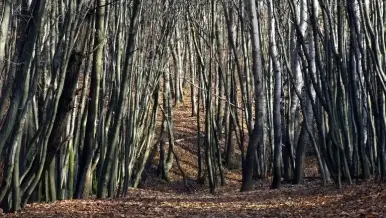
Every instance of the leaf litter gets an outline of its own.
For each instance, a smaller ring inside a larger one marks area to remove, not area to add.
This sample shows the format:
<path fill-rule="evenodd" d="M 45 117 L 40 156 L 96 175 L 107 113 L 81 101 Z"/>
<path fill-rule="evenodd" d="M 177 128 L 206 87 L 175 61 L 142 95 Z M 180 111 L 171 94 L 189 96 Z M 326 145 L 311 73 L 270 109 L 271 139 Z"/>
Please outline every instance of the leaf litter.
<path fill-rule="evenodd" d="M 156 156 L 154 160 L 154 167 L 149 173 L 148 178 L 139 189 L 130 189 L 127 197 L 114 199 L 64 200 L 51 203 L 35 203 L 27 205 L 21 212 L 9 214 L 2 214 L 0 208 L 0 216 L 9 217 L 382 217 L 386 216 L 386 185 L 372 180 L 353 185 L 346 185 L 338 191 L 333 184 L 322 187 L 317 179 L 306 179 L 304 184 L 299 185 L 283 184 L 280 190 L 269 190 L 270 180 L 257 181 L 252 192 L 238 192 L 241 185 L 241 170 L 224 170 L 226 178 L 226 185 L 218 188 L 216 194 L 209 194 L 208 186 L 195 183 L 197 172 L 196 142 L 195 135 L 197 131 L 194 127 L 196 123 L 196 118 L 190 116 L 190 105 L 181 105 L 176 107 L 174 115 L 176 136 L 176 153 L 180 157 L 182 166 L 189 179 L 191 191 L 187 191 L 184 187 L 180 172 L 174 165 L 171 171 L 169 183 L 160 180 L 155 173 L 155 165 L 158 161 Z M 317 173 L 315 160 L 307 158 L 305 173 L 313 178 Z"/>

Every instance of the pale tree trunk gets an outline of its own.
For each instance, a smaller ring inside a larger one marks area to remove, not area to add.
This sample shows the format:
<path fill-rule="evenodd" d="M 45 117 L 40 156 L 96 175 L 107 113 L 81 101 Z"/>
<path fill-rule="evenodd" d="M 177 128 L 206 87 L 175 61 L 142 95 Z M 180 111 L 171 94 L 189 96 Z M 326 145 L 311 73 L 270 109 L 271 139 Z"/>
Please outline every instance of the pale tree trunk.
<path fill-rule="evenodd" d="M 163 98 L 163 110 L 161 131 L 160 148 L 159 166 L 158 171 L 159 176 L 164 180 L 169 181 L 169 172 L 172 166 L 173 162 L 173 153 L 172 153 L 174 145 L 173 121 L 172 108 L 171 96 L 170 83 L 170 71 L 164 71 L 163 74 L 163 93 L 164 91 Z M 169 149 L 167 152 L 165 146 L 167 144 L 169 145 Z"/>
<path fill-rule="evenodd" d="M 260 39 L 259 20 L 257 16 L 257 11 L 256 4 L 254 0 L 248 0 L 246 3 L 246 7 L 248 11 L 249 17 L 251 24 L 252 57 L 252 71 L 254 76 L 255 86 L 255 122 L 254 127 L 249 140 L 246 156 L 245 162 L 243 163 L 242 184 L 241 190 L 246 191 L 251 190 L 253 186 L 252 179 L 255 164 L 256 156 L 256 149 L 262 146 L 263 142 L 264 123 L 265 117 L 266 104 L 264 87 L 263 74 L 261 55 Z"/>
<path fill-rule="evenodd" d="M 311 138 L 313 135 L 312 131 L 313 129 L 313 117 L 314 117 L 312 105 L 315 100 L 315 93 L 312 87 L 308 89 L 311 90 L 311 94 L 309 97 L 303 90 L 301 98 L 303 117 L 303 121 L 299 135 L 299 139 L 297 143 L 295 157 L 295 165 L 293 183 L 296 184 L 303 183 L 304 173 L 304 159 L 306 150 L 308 145 L 312 143 Z M 314 39 L 312 34 L 309 34 L 309 39 L 311 42 L 309 45 L 309 50 L 311 65 L 310 69 L 312 70 L 307 73 L 311 73 L 315 75 L 316 71 L 315 56 L 315 51 L 313 41 Z M 315 152 L 319 152 L 317 148 L 315 143 Z M 307 86 L 311 86 L 308 81 Z"/>
<path fill-rule="evenodd" d="M 280 188 L 281 182 L 281 158 L 282 140 L 281 111 L 281 107 L 282 77 L 282 70 L 281 65 L 278 59 L 278 53 L 275 34 L 275 30 L 276 24 L 275 25 L 274 6 L 272 0 L 268 0 L 268 15 L 270 35 L 269 36 L 269 55 L 272 62 L 274 76 L 275 82 L 273 98 L 274 98 L 273 105 L 273 109 L 274 117 L 273 115 L 274 138 L 274 149 L 273 172 L 273 179 L 271 187 L 273 189 Z"/>
<path fill-rule="evenodd" d="M 8 31 L 11 18 L 11 11 L 12 5 L 11 0 L 6 0 L 4 1 L 3 2 L 3 9 L 1 22 L 0 29 L 0 79 L 0 99 L 1 97 L 1 91 L 4 84 L 3 83 L 4 78 L 3 78 L 5 67 L 6 66 L 4 61 L 6 53 L 5 48 L 5 46 L 8 42 Z"/>
<path fill-rule="evenodd" d="M 190 80 L 191 81 L 190 86 L 190 98 L 192 107 L 191 111 L 191 115 L 192 117 L 197 115 L 197 103 L 196 99 L 197 91 L 195 83 L 196 79 L 196 72 L 197 72 L 193 54 L 194 54 L 192 42 L 192 36 L 189 32 L 187 35 L 188 57 L 189 64 Z"/>
<path fill-rule="evenodd" d="M 307 29 L 308 12 L 307 9 L 307 0 L 302 0 L 295 6 L 295 16 L 296 16 L 294 21 L 299 28 L 297 30 L 293 27 L 292 31 L 291 48 L 291 70 L 293 74 L 294 79 L 291 88 L 291 92 L 289 112 L 288 111 L 287 137 L 285 145 L 283 154 L 284 172 L 284 179 L 287 181 L 291 180 L 292 176 L 292 171 L 294 168 L 294 149 L 297 144 L 299 129 L 299 112 L 300 114 L 299 105 L 299 98 L 296 94 L 296 92 L 301 93 L 304 84 L 302 76 L 302 72 L 300 64 L 299 51 L 302 48 L 296 36 L 300 33 L 303 37 Z"/>
<path fill-rule="evenodd" d="M 175 30 L 175 39 L 176 37 L 175 44 L 175 49 L 171 48 L 173 56 L 175 67 L 175 89 L 174 87 L 175 95 L 175 105 L 179 105 L 178 104 L 183 102 L 183 86 L 182 88 L 183 80 L 183 69 L 182 54 L 182 49 L 181 40 L 182 42 L 180 31 L 180 26 L 181 25 L 177 24 Z"/>
<path fill-rule="evenodd" d="M 370 174 L 369 163 L 368 158 L 365 151 L 365 133 L 363 117 L 363 99 L 361 95 L 365 90 L 361 89 L 362 88 L 356 84 L 361 83 L 363 75 L 365 66 L 361 51 L 364 47 L 363 42 L 363 35 L 361 25 L 360 10 L 361 4 L 355 0 L 347 1 L 348 7 L 349 21 L 351 25 L 352 30 L 351 35 L 351 45 L 355 52 L 354 56 L 350 56 L 353 58 L 351 67 L 353 71 L 349 73 L 349 82 L 353 90 L 359 90 L 352 93 L 352 99 L 353 104 L 354 118 L 355 124 L 357 131 L 357 147 L 359 154 L 360 162 L 362 169 L 362 175 L 364 179 L 370 178 Z"/>

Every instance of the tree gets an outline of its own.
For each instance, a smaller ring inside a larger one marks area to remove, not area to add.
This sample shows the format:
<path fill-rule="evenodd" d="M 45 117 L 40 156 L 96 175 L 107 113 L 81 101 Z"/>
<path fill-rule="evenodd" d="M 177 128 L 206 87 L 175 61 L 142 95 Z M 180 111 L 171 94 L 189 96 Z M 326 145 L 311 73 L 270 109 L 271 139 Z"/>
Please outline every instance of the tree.
<path fill-rule="evenodd" d="M 271 188 L 280 188 L 282 181 L 301 184 L 307 175 L 304 171 L 308 159 L 317 159 L 322 186 L 332 181 L 339 188 L 358 179 L 386 179 L 385 128 L 385 94 L 386 90 L 385 65 L 385 3 L 381 1 L 336 0 L 264 1 L 173 1 L 126 0 L 122 1 L 90 0 L 44 1 L 6 1 L 1 2 L 0 52 L 0 164 L 4 164 L 4 175 L 0 180 L 0 207 L 7 211 L 17 211 L 30 202 L 53 201 L 59 199 L 84 198 L 94 194 L 99 198 L 127 196 L 129 187 L 137 187 L 144 183 L 154 164 L 158 164 L 159 176 L 167 181 L 171 170 L 177 166 L 185 186 L 190 191 L 188 177 L 183 168 L 184 157 L 176 151 L 180 135 L 175 130 L 173 113 L 188 95 L 192 105 L 191 114 L 197 122 L 196 132 L 197 182 L 203 184 L 207 183 L 211 192 L 216 192 L 218 186 L 226 183 L 223 167 L 233 169 L 242 168 L 242 191 L 253 190 L 254 181 L 273 176 Z"/>
<path fill-rule="evenodd" d="M 254 76 L 255 86 L 255 122 L 253 130 L 250 136 L 245 162 L 243 164 L 243 170 L 242 191 L 247 191 L 252 189 L 252 175 L 254 167 L 255 157 L 256 159 L 255 152 L 262 144 L 264 139 L 263 138 L 264 125 L 265 109 L 266 102 L 265 101 L 265 96 L 262 65 L 261 58 L 260 36 L 259 27 L 259 20 L 257 16 L 256 4 L 254 0 L 250 1 L 247 1 L 246 6 L 248 8 L 249 18 L 251 22 L 251 30 L 252 52 L 252 71 Z"/>

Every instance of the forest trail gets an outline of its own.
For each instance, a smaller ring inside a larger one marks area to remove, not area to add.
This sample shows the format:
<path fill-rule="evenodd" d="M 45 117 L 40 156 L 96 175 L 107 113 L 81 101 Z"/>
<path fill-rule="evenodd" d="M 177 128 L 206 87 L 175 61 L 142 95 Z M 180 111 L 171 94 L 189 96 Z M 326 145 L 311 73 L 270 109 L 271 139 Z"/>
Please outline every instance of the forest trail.
<path fill-rule="evenodd" d="M 280 190 L 269 190 L 270 180 L 257 182 L 254 191 L 242 193 L 238 191 L 241 185 L 241 169 L 235 170 L 225 170 L 226 185 L 218 188 L 216 194 L 210 195 L 207 184 L 199 185 L 195 181 L 197 170 L 196 147 L 196 121 L 194 117 L 190 117 L 190 107 L 189 102 L 187 98 L 184 105 L 177 106 L 174 113 L 175 127 L 176 151 L 180 158 L 182 167 L 187 176 L 191 191 L 186 191 L 180 173 L 175 163 L 170 174 L 171 181 L 168 183 L 159 179 L 155 174 L 156 164 L 148 173 L 148 180 L 138 189 L 131 189 L 127 198 L 100 200 L 93 199 L 87 200 L 67 200 L 50 203 L 37 203 L 29 205 L 21 212 L 16 214 L 8 214 L 4 217 L 381 217 L 386 215 L 386 186 L 377 184 L 373 180 L 359 185 L 346 186 L 341 190 L 337 190 L 332 184 L 322 188 L 318 180 L 306 180 L 306 184 L 298 185 L 284 184 Z M 317 164 L 308 160 L 306 171 L 306 176 L 314 176 Z M 158 163 L 156 157 L 153 163 Z"/>

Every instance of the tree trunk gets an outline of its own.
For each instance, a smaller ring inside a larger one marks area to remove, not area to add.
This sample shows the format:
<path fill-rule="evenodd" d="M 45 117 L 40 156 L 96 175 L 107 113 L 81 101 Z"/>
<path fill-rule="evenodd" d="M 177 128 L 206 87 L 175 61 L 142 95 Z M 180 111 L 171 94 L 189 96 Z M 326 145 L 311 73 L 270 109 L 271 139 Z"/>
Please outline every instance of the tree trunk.
<path fill-rule="evenodd" d="M 264 139 L 263 138 L 265 111 L 266 106 L 264 86 L 262 65 L 261 56 L 260 37 L 259 26 L 259 18 L 257 17 L 256 4 L 254 0 L 248 0 L 246 4 L 248 11 L 249 15 L 249 19 L 251 22 L 251 29 L 252 51 L 252 71 L 254 76 L 255 86 L 255 96 L 256 100 L 255 111 L 255 122 L 254 127 L 249 140 L 246 156 L 245 162 L 243 163 L 242 184 L 241 191 L 247 191 L 251 190 L 253 186 L 252 182 L 252 178 L 256 157 L 256 149 L 262 145 Z"/>

